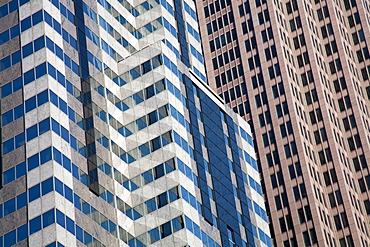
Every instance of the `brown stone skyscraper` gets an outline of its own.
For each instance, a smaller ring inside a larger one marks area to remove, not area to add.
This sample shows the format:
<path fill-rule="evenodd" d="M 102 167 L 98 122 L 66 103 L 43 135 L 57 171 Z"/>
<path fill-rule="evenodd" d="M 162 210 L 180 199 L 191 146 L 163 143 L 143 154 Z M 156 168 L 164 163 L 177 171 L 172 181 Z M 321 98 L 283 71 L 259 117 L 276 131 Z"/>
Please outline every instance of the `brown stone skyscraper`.
<path fill-rule="evenodd" d="M 368 163 L 370 163 L 370 88 L 369 84 L 370 60 L 368 45 L 370 41 L 370 2 L 366 0 L 269 0 L 196 0 L 209 85 L 237 112 L 251 124 L 259 159 L 260 170 L 265 189 L 271 229 L 275 246 L 369 246 L 370 203 L 369 199 L 370 179 Z"/>

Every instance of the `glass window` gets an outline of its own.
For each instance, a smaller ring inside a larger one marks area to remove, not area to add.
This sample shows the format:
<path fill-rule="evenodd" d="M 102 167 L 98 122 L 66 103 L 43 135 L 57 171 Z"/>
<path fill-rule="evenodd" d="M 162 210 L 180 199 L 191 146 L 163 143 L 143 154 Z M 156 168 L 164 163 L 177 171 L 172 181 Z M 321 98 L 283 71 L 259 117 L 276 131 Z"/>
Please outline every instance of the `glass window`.
<path fill-rule="evenodd" d="M 29 17 L 21 21 L 21 30 L 22 32 L 30 28 L 31 26 L 31 17 Z"/>
<path fill-rule="evenodd" d="M 57 224 L 61 225 L 64 229 L 65 226 L 65 215 L 61 212 L 58 210 L 56 210 L 56 220 Z"/>
<path fill-rule="evenodd" d="M 63 187 L 63 183 L 59 180 L 55 178 L 55 190 L 60 194 L 63 196 L 64 196 Z"/>
<path fill-rule="evenodd" d="M 19 242 L 27 238 L 28 236 L 28 224 L 26 224 L 22 226 L 17 229 L 17 241 Z"/>
<path fill-rule="evenodd" d="M 16 177 L 18 178 L 24 175 L 25 175 L 26 171 L 26 164 L 27 163 L 23 162 L 22 163 L 16 166 Z"/>
<path fill-rule="evenodd" d="M 13 232 L 8 233 L 5 235 L 4 236 L 4 246 L 12 246 L 16 244 L 16 230 L 11 231 Z"/>
<path fill-rule="evenodd" d="M 179 217 L 172 220 L 173 233 L 174 232 L 178 231 L 184 228 L 184 225 L 182 217 Z"/>
<path fill-rule="evenodd" d="M 74 228 L 75 224 L 74 226 L 74 221 L 68 217 L 66 217 L 66 228 L 70 233 L 75 234 L 75 230 Z"/>
<path fill-rule="evenodd" d="M 40 184 L 38 184 L 29 189 L 29 202 L 31 202 L 36 199 L 40 197 Z"/>
<path fill-rule="evenodd" d="M 73 193 L 72 189 L 68 188 L 70 187 L 64 186 L 65 194 L 65 198 L 71 202 L 73 203 Z"/>
<path fill-rule="evenodd" d="M 55 213 L 53 208 L 52 210 L 51 210 L 47 212 L 42 215 L 43 228 L 44 228 L 54 223 L 55 223 Z"/>
<path fill-rule="evenodd" d="M 27 140 L 28 141 L 29 141 L 37 137 L 38 135 L 38 127 L 39 126 L 35 125 L 31 127 L 26 130 Z"/>
<path fill-rule="evenodd" d="M 35 68 L 36 72 L 36 79 L 37 79 L 46 74 L 47 73 L 46 70 L 46 63 L 44 63 L 40 65 Z"/>
<path fill-rule="evenodd" d="M 35 96 L 25 101 L 25 104 L 26 112 L 28 112 L 36 108 L 36 98 Z"/>
<path fill-rule="evenodd" d="M 41 216 L 39 216 L 35 218 L 31 220 L 30 219 L 29 226 L 29 233 L 30 235 L 40 230 L 41 230 Z"/>
<path fill-rule="evenodd" d="M 3 208 L 4 206 L 4 216 L 6 216 L 12 213 L 16 210 L 16 202 L 15 198 L 12 199 L 4 203 Z"/>
<path fill-rule="evenodd" d="M 53 189 L 53 178 L 50 178 L 46 180 L 41 183 L 42 196 L 52 191 L 53 191 L 54 187 Z"/>
<path fill-rule="evenodd" d="M 23 193 L 18 196 L 17 197 L 17 210 L 27 205 L 27 193 L 25 192 Z"/>

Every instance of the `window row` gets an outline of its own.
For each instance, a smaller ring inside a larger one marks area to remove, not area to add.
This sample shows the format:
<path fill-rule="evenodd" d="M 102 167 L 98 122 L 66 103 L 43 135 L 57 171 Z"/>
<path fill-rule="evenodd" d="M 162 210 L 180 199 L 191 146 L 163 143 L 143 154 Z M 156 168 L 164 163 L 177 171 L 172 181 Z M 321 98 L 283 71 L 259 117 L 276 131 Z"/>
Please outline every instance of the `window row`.
<path fill-rule="evenodd" d="M 258 13 L 258 14 L 259 25 L 263 25 L 262 24 L 269 21 L 270 19 L 269 13 L 267 8 L 266 10 L 265 10 L 262 12 Z"/>
<path fill-rule="evenodd" d="M 232 41 L 237 40 L 237 36 L 236 29 L 232 29 L 231 31 L 227 31 L 226 33 L 221 35 L 213 40 L 210 41 L 210 48 L 211 52 L 213 52 L 218 49 L 226 45 L 231 43 Z"/>
<path fill-rule="evenodd" d="M 246 1 L 245 3 L 238 6 L 239 12 L 240 17 L 245 16 L 243 15 L 249 14 L 251 10 L 250 8 L 249 1 Z"/>
<path fill-rule="evenodd" d="M 76 225 L 74 221 L 57 209 L 53 209 L 47 212 L 46 212 L 41 215 L 34 218 L 29 221 L 29 223 L 19 227 L 16 229 L 0 237 L 0 244 L 4 246 L 12 246 L 21 241 L 28 238 L 28 236 L 33 234 L 52 224 L 56 223 L 64 228 L 74 235 L 75 235 L 77 239 L 84 244 L 91 244 L 99 246 L 101 245 L 101 243 L 80 227 Z"/>
<path fill-rule="evenodd" d="M 207 29 L 208 35 L 212 34 L 212 33 L 217 31 L 234 22 L 234 19 L 233 12 L 230 12 L 226 14 L 207 24 Z"/>
<path fill-rule="evenodd" d="M 228 103 L 231 101 L 233 101 L 238 98 L 242 97 L 242 95 L 246 95 L 247 93 L 246 86 L 244 82 L 243 84 L 235 86 L 235 88 L 231 88 L 230 90 L 224 92 L 222 96 L 221 97 L 226 101 L 224 102 Z"/>
<path fill-rule="evenodd" d="M 204 10 L 205 16 L 206 18 L 218 12 L 222 9 L 226 8 L 226 7 L 231 5 L 231 0 L 217 0 L 213 2 L 205 7 L 204 6 Z"/>
<path fill-rule="evenodd" d="M 240 51 L 238 47 L 235 47 L 235 48 L 225 52 L 217 57 L 212 59 L 213 67 L 215 70 L 221 67 L 226 65 L 231 62 L 239 58 L 240 58 Z"/>
<path fill-rule="evenodd" d="M 244 75 L 242 64 L 240 64 L 228 70 L 215 77 L 216 85 L 219 89 L 221 86 L 221 85 L 225 85 L 230 82 Z M 246 87 L 244 82 L 242 85 L 242 88 L 244 91 L 243 87 Z M 238 96 L 238 91 L 237 94 Z M 240 97 L 239 95 L 238 97 Z M 243 85 L 244 84 L 244 86 Z"/>
<path fill-rule="evenodd" d="M 254 31 L 254 27 L 252 19 L 248 19 L 248 20 L 242 23 L 242 30 L 243 34 L 247 34 L 246 33 Z"/>

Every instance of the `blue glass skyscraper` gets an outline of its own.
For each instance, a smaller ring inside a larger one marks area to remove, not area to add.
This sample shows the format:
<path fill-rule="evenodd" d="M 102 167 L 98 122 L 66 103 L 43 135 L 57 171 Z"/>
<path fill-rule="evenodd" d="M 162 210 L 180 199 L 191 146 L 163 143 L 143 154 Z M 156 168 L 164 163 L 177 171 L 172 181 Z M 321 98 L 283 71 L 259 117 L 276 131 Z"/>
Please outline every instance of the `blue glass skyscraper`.
<path fill-rule="evenodd" d="M 1 57 L 0 61 L 2 157 L 1 161 L 2 185 L 0 192 L 0 246 L 156 246 L 271 246 L 259 175 L 249 126 L 229 108 L 207 87 L 194 1 L 178 1 L 152 0 L 144 1 L 100 0 L 96 1 L 14 0 L 0 6 L 1 29 L 0 37 Z"/>

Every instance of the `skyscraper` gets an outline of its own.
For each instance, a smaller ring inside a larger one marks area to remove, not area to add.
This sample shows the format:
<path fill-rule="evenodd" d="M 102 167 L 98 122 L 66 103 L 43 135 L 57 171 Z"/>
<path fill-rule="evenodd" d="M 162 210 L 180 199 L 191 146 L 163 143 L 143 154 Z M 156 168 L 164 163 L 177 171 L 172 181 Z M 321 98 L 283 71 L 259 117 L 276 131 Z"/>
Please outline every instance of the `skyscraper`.
<path fill-rule="evenodd" d="M 369 41 L 370 6 L 368 1 L 352 0 L 335 1 L 331 0 L 273 0 L 246 0 L 240 1 L 196 0 L 209 84 L 230 106 L 250 123 L 258 153 L 259 162 L 269 217 L 270 227 L 276 246 L 369 246 L 369 224 L 370 204 L 369 200 L 370 178 L 368 165 L 369 161 L 370 126 L 369 103 L 370 96 L 369 77 L 370 68 Z"/>
<path fill-rule="evenodd" d="M 143 246 L 272 246 L 250 129 L 244 120 L 223 104 L 221 100 L 205 83 L 206 79 L 194 2 L 155 0 L 142 1 L 108 0 L 89 1 L 41 0 L 2 1 L 0 8 L 0 22 L 1 137 L 0 246 Z"/>

